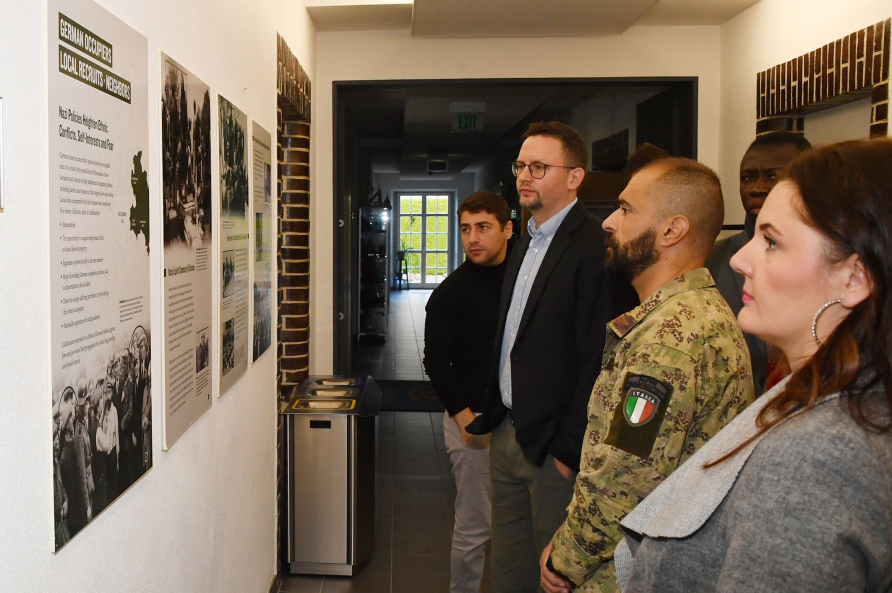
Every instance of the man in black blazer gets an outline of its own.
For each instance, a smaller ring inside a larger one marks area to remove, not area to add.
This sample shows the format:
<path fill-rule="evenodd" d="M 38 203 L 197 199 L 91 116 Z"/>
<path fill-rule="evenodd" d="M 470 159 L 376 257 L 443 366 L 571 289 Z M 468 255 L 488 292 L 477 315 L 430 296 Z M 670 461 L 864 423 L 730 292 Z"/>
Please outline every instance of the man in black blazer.
<path fill-rule="evenodd" d="M 604 270 L 605 234 L 598 219 L 587 212 L 575 197 L 588 159 L 585 143 L 575 130 L 559 122 L 531 124 L 513 169 L 521 204 L 532 212 L 527 235 L 520 240 L 509 258 L 501 298 L 497 350 L 483 414 L 466 429 L 477 434 L 492 433 L 490 460 L 493 485 L 492 542 L 491 567 L 494 593 L 536 592 L 539 584 L 538 557 L 566 516 L 566 508 L 572 498 L 586 424 L 589 395 L 600 371 L 606 322 L 638 305 L 637 297 L 627 281 L 608 278 Z"/>

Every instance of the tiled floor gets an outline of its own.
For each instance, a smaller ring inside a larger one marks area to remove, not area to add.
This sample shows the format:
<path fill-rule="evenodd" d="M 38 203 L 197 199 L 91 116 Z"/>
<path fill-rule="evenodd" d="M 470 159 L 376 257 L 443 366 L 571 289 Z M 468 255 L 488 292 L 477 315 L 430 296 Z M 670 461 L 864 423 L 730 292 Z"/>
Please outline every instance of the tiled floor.
<path fill-rule="evenodd" d="M 401 291 L 392 291 L 388 319 L 388 328 L 385 342 L 359 341 L 355 353 L 354 374 L 363 375 L 367 374 L 379 380 L 407 380 L 424 381 L 428 380 L 422 364 L 424 341 L 425 306 L 432 290 L 413 289 Z"/>
<path fill-rule="evenodd" d="M 382 412 L 379 418 L 379 437 L 376 482 L 377 492 L 376 507 L 377 519 L 375 548 L 369 561 L 354 577 L 284 576 L 281 593 L 447 593 L 449 589 L 449 558 L 454 510 L 455 485 L 444 444 L 443 413 L 397 412 Z M 490 591 L 488 571 L 484 576 L 482 591 Z"/>

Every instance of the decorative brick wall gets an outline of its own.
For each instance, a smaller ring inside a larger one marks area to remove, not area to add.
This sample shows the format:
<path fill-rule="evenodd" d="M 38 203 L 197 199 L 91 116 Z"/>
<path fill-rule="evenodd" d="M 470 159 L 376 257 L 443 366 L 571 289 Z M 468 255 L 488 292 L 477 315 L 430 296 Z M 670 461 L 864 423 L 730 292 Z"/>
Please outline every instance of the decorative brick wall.
<path fill-rule="evenodd" d="M 889 76 L 890 46 L 892 34 L 892 19 L 888 19 L 837 40 L 792 60 L 775 66 L 757 74 L 757 135 L 781 130 L 804 132 L 803 114 L 868 97 L 872 98 L 870 137 L 884 137 L 888 135 Z"/>
<path fill-rule="evenodd" d="M 279 402 L 285 400 L 289 394 L 288 386 L 298 384 L 307 376 L 309 367 L 309 284 L 310 182 L 309 159 L 311 110 L 310 97 L 310 82 L 305 72 L 282 38 L 277 35 L 277 100 L 278 222 L 277 257 L 278 288 L 277 293 L 277 381 Z M 287 550 L 283 547 L 287 540 L 287 508 L 285 436 L 284 418 L 280 413 L 277 424 L 277 446 L 278 574 L 287 560 Z M 272 586 L 277 590 L 278 577 Z"/>
<path fill-rule="evenodd" d="M 310 197 L 309 158 L 310 126 L 306 123 L 283 122 L 279 136 L 279 162 L 281 190 L 279 204 L 278 272 L 279 276 L 278 295 L 279 377 L 280 388 L 285 396 L 285 386 L 300 384 L 307 376 L 309 367 L 309 296 L 310 262 L 309 238 L 310 228 L 309 201 Z"/>
<path fill-rule="evenodd" d="M 277 36 L 278 61 L 277 76 L 278 100 L 278 177 L 279 199 L 278 209 L 279 225 L 277 264 L 278 278 L 278 381 L 281 396 L 287 396 L 286 386 L 299 384 L 307 376 L 309 367 L 309 239 L 310 227 L 309 204 L 310 188 L 309 165 L 310 129 L 310 82 L 305 72 L 281 36 Z"/>

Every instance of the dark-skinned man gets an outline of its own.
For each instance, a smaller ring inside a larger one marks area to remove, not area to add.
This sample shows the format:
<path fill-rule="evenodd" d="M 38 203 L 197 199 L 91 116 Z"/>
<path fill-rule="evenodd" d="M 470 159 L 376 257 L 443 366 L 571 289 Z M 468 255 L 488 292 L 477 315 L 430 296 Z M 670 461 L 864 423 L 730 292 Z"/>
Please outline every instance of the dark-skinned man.
<path fill-rule="evenodd" d="M 731 268 L 729 261 L 754 235 L 756 217 L 771 189 L 780 181 L 787 166 L 802 152 L 809 149 L 811 145 L 802 135 L 791 132 L 774 132 L 757 137 L 744 154 L 740 167 L 740 195 L 745 211 L 745 230 L 739 233 L 716 242 L 706 262 L 706 267 L 714 278 L 716 287 L 728 303 L 736 317 L 742 307 L 742 294 L 744 277 Z M 756 398 L 765 391 L 769 373 L 769 354 L 767 344 L 751 334 L 744 334 L 750 355 Z"/>

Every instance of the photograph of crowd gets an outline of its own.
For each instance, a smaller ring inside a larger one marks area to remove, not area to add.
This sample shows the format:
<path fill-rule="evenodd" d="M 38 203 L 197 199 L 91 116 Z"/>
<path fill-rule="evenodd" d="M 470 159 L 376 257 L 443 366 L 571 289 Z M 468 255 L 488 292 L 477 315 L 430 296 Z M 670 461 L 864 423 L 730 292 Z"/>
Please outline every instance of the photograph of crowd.
<path fill-rule="evenodd" d="M 220 136 L 219 142 L 220 148 L 220 190 L 223 214 L 229 216 L 246 217 L 248 202 L 248 177 L 246 157 L 247 119 L 246 115 L 221 96 L 219 100 Z"/>
<path fill-rule="evenodd" d="M 198 373 L 208 366 L 209 362 L 209 328 L 205 328 L 196 332 L 196 344 L 195 348 L 196 356 L 196 373 Z"/>
<path fill-rule="evenodd" d="M 253 345 L 253 360 L 256 360 L 271 344 L 271 308 L 270 297 L 271 291 L 267 288 L 262 288 L 255 284 L 254 291 L 254 322 Z"/>
<path fill-rule="evenodd" d="M 165 61 L 166 76 L 162 96 L 163 199 L 164 203 L 164 246 L 182 244 L 192 248 L 211 244 L 211 167 L 210 130 L 211 124 L 209 88 L 196 78 L 179 68 L 169 61 Z"/>
<path fill-rule="evenodd" d="M 109 355 L 106 366 L 91 377 L 82 375 L 72 384 L 53 394 L 53 461 L 55 548 L 59 549 L 147 471 L 152 467 L 151 408 L 151 353 L 148 332 L 138 325 L 131 335 L 129 343 Z"/>
<path fill-rule="evenodd" d="M 235 291 L 235 250 L 228 250 L 223 252 L 222 263 L 222 285 L 221 285 L 223 299 L 229 296 Z"/>
<path fill-rule="evenodd" d="M 222 344 L 222 372 L 224 376 L 235 366 L 234 343 L 235 339 L 234 318 L 223 323 Z"/>

